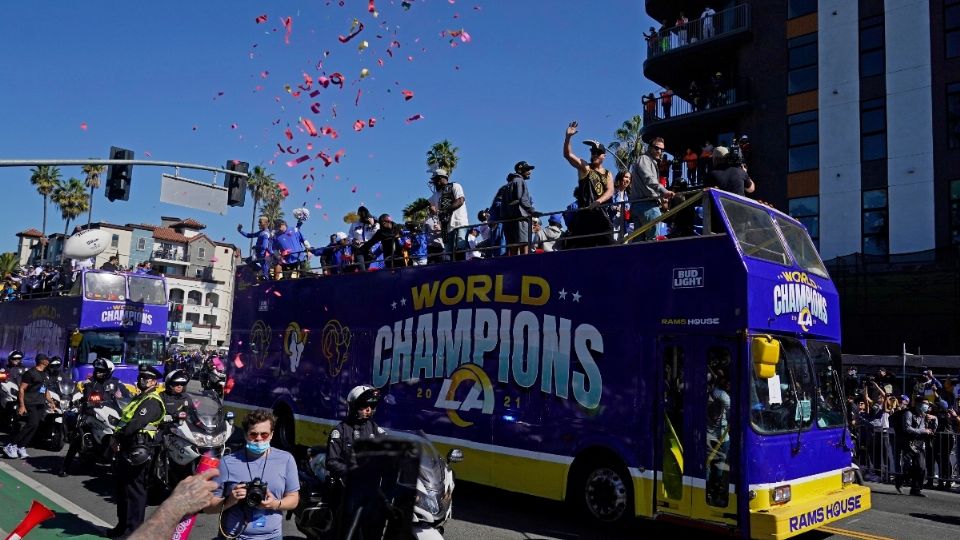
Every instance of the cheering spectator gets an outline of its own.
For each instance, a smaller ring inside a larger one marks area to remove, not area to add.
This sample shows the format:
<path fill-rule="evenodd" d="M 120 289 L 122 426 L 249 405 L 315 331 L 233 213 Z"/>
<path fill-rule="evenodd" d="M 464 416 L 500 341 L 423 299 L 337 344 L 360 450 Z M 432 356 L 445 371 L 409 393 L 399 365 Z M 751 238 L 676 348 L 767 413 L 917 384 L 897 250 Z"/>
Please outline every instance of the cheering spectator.
<path fill-rule="evenodd" d="M 602 166 L 606 155 L 605 145 L 593 140 L 584 141 L 590 148 L 590 161 L 582 160 L 573 153 L 571 145 L 572 136 L 577 133 L 578 122 L 574 121 L 570 123 L 566 131 L 564 146 L 564 157 L 578 172 L 578 185 L 575 193 L 578 210 L 572 223 L 568 221 L 572 236 L 576 236 L 576 246 L 587 247 L 609 245 L 613 242 L 612 233 L 612 225 L 605 209 L 598 207 L 609 202 L 613 195 L 614 187 L 611 172 Z"/>

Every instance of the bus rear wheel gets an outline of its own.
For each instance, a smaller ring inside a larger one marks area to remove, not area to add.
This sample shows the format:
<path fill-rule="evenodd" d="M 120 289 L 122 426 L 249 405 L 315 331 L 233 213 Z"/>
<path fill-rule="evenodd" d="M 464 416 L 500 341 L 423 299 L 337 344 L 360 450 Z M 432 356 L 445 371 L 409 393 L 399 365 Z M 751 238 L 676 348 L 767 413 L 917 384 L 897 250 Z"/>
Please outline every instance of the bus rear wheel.
<path fill-rule="evenodd" d="M 571 495 L 587 516 L 603 524 L 619 525 L 627 521 L 633 514 L 633 504 L 632 483 L 625 467 L 616 460 L 608 459 L 593 459 L 578 469 Z"/>

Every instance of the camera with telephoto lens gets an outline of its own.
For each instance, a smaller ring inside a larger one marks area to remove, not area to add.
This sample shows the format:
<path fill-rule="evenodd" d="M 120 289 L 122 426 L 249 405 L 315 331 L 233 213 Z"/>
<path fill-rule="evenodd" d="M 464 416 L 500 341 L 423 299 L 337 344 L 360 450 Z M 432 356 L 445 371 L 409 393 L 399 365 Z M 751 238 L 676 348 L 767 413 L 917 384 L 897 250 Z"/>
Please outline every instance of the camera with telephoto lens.
<path fill-rule="evenodd" d="M 260 506 L 266 497 L 267 495 L 267 484 L 258 477 L 245 484 L 247 492 L 243 500 L 247 506 L 252 508 Z"/>

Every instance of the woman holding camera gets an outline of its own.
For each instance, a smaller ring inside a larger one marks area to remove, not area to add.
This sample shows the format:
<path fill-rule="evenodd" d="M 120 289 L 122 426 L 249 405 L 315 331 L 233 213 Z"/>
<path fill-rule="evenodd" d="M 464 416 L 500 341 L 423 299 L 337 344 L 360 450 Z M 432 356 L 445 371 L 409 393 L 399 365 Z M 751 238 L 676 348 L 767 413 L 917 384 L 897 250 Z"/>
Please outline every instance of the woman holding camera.
<path fill-rule="evenodd" d="M 216 501 L 205 512 L 220 514 L 220 537 L 228 539 L 282 539 L 282 513 L 298 506 L 300 484 L 295 460 L 291 454 L 270 446 L 277 419 L 270 412 L 258 410 L 248 414 L 242 423 L 247 444 L 242 451 L 229 454 L 222 459 L 219 466 L 218 487 L 215 493 Z"/>

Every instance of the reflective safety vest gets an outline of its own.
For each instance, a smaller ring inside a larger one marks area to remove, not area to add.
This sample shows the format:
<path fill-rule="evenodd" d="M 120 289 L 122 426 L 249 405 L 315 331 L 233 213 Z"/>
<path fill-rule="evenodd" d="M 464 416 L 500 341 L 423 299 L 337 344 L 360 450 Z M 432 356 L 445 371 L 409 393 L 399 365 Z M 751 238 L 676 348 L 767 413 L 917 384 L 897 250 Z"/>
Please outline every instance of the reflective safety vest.
<path fill-rule="evenodd" d="M 162 413 L 156 420 L 151 422 L 141 431 L 152 437 L 156 434 L 157 428 L 162 421 L 166 413 L 166 410 L 162 399 L 154 388 L 142 393 L 134 398 L 122 411 L 120 417 L 121 421 L 119 427 L 123 427 L 131 421 L 142 403 L 149 399 L 154 399 L 160 404 Z"/>

